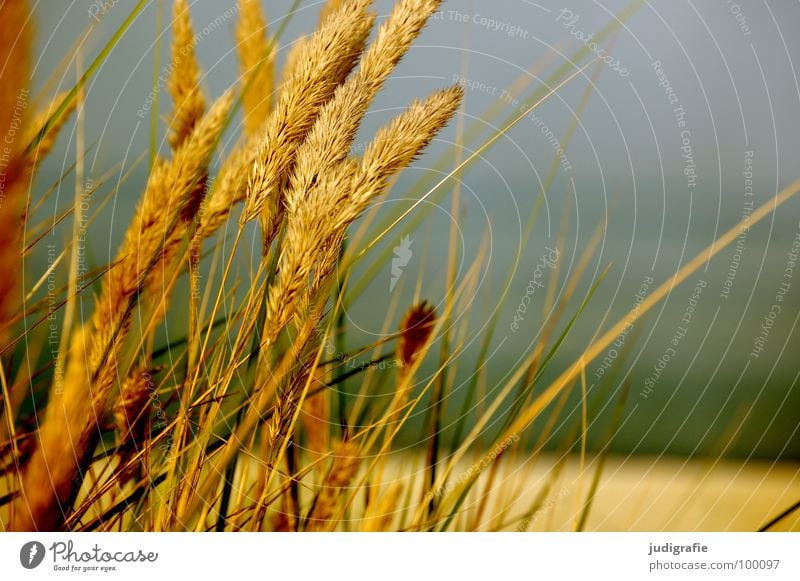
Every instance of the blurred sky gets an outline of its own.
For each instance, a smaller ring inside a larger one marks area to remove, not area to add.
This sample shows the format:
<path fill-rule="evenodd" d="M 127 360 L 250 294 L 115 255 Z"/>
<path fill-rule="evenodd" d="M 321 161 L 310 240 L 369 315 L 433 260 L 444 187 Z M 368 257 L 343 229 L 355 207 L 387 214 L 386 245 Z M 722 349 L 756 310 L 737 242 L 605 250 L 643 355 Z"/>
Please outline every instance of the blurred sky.
<path fill-rule="evenodd" d="M 453 219 L 458 223 L 462 278 L 488 235 L 490 258 L 474 298 L 459 307 L 456 322 L 467 316 L 476 338 L 506 294 L 486 375 L 491 393 L 538 336 L 545 291 L 535 293 L 517 331 L 511 324 L 542 256 L 558 246 L 562 280 L 573 272 L 596 227 L 606 218 L 609 225 L 569 308 L 570 317 L 607 264 L 612 268 L 553 364 L 557 370 L 575 359 L 595 335 L 634 307 L 643 282 L 653 279 L 650 290 L 741 218 L 750 201 L 759 206 L 800 175 L 800 91 L 794 60 L 800 59 L 800 4 L 794 2 L 661 1 L 646 3 L 603 48 L 617 60 L 600 72 L 527 245 L 521 235 L 561 141 L 571 124 L 594 69 L 587 70 L 503 136 L 460 180 L 462 207 L 457 217 L 451 214 L 452 181 L 422 227 L 410 237 L 412 257 L 397 288 L 390 293 L 390 265 L 378 273 L 362 299 L 348 309 L 353 341 L 369 341 L 380 335 L 388 304 L 407 305 L 414 297 L 417 277 L 422 276 L 422 295 L 435 301 L 445 292 L 448 234 Z M 631 393 L 615 446 L 628 452 L 800 457 L 797 340 L 800 270 L 784 278 L 794 237 L 800 233 L 800 200 L 793 200 L 746 234 L 738 253 L 732 246 L 676 290 L 625 338 L 628 362 L 615 355 L 621 377 L 630 371 Z M 437 157 L 453 149 L 459 123 L 480 128 L 477 138 L 464 146 L 468 156 L 520 109 L 526 97 L 628 4 L 621 1 L 548 3 L 523 0 L 448 0 L 375 101 L 357 143 L 362 143 L 414 98 L 457 81 L 468 86 L 463 113 L 418 162 L 403 175 L 383 209 L 409 202 L 416 179 L 434 173 Z M 148 151 L 150 118 L 144 113 L 152 87 L 155 38 L 163 32 L 159 72 L 167 66 L 170 2 L 164 1 L 163 28 L 158 28 L 155 2 L 150 3 L 92 79 L 86 95 L 86 129 L 91 175 L 95 178 L 114 168 L 122 174 Z M 37 3 L 39 51 L 37 82 L 41 86 L 90 25 L 95 27 L 81 52 L 86 67 L 126 17 L 134 1 L 50 1 Z M 233 43 L 234 0 L 191 1 L 207 92 L 216 97 L 239 78 Z M 147 176 L 140 166 L 92 228 L 96 260 L 108 261 L 114 252 Z M 320 2 L 302 1 L 280 40 L 281 62 L 292 42 L 316 26 Z M 53 183 L 74 161 L 74 134 L 69 131 L 43 169 L 41 185 Z M 449 410 L 454 418 L 479 348 L 476 340 L 461 354 Z M 490 120 L 485 113 L 522 76 L 530 84 L 518 103 L 506 100 L 502 115 Z M 272 32 L 281 27 L 291 1 L 264 0 Z M 761 353 L 752 353 L 764 319 L 780 305 Z M 586 368 L 592 394 L 601 389 L 600 359 Z M 566 203 L 570 227 L 563 244 L 558 245 L 558 232 Z M 74 67 L 53 81 L 62 90 L 74 84 Z M 601 442 L 611 405 L 602 412 L 595 435 Z M 378 0 L 375 8 L 383 19 L 393 2 Z M 608 400 L 619 395 L 621 381 L 608 384 Z M 791 284 L 783 300 L 776 299 L 781 281 Z M 73 196 L 70 187 L 59 193 L 62 206 Z M 402 242 L 393 232 L 385 242 L 390 248 Z M 161 116 L 169 111 L 168 98 L 162 93 Z M 97 24 L 92 14 L 106 13 Z M 515 276 L 505 289 L 510 268 Z M 227 148 L 239 132 L 233 128 Z M 356 270 L 364 273 L 369 257 Z"/>

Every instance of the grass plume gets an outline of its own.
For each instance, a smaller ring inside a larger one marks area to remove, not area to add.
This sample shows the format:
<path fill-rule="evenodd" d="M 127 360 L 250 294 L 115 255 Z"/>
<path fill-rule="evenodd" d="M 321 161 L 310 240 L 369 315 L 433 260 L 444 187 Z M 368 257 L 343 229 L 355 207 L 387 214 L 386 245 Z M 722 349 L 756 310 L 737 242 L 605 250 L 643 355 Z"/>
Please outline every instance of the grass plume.
<path fill-rule="evenodd" d="M 267 26 L 260 0 L 239 0 L 239 8 L 240 16 L 236 29 L 237 48 L 242 86 L 247 89 L 243 97 L 245 134 L 249 136 L 257 135 L 264 125 L 272 105 L 274 66 L 276 52 L 272 42 L 267 35 Z"/>
<path fill-rule="evenodd" d="M 171 131 L 168 139 L 173 149 L 179 148 L 190 136 L 204 114 L 206 105 L 205 97 L 199 84 L 201 75 L 201 71 L 196 55 L 196 37 L 192 24 L 187 0 L 175 0 L 173 7 L 173 39 L 171 49 L 171 66 L 167 86 L 174 103 L 174 111 L 170 125 Z"/>

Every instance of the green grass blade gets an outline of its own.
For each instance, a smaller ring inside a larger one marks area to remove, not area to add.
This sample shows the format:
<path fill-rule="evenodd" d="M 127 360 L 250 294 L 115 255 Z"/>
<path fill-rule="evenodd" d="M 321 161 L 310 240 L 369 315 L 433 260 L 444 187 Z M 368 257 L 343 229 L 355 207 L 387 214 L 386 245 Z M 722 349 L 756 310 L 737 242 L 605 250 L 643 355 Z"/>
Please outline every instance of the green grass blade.
<path fill-rule="evenodd" d="M 135 6 L 111 38 L 63 100 L 41 129 L 26 147 L 26 153 L 32 153 L 50 130 L 61 118 L 76 99 L 79 91 L 88 81 L 106 60 L 119 41 L 145 7 L 149 0 L 139 0 Z"/>

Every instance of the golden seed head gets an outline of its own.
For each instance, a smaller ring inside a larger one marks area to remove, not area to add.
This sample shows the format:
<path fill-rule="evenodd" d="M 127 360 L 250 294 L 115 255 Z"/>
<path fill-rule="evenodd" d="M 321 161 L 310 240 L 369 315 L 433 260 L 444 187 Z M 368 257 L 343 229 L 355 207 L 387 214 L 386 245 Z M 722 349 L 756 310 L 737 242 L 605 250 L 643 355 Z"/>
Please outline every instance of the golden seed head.
<path fill-rule="evenodd" d="M 174 113 L 170 124 L 171 130 L 169 140 L 172 148 L 176 149 L 187 140 L 202 117 L 206 107 L 205 98 L 199 86 L 201 72 L 195 53 L 196 39 L 192 24 L 187 0 L 176 0 L 173 9 L 173 36 L 170 74 L 167 84 L 168 91 L 174 102 Z"/>
<path fill-rule="evenodd" d="M 240 17 L 236 29 L 236 37 L 242 88 L 247 91 L 243 96 L 244 124 L 246 136 L 252 136 L 258 134 L 267 118 L 270 110 L 273 90 L 274 64 L 276 53 L 274 46 L 268 37 L 266 19 L 262 9 L 261 0 L 239 0 Z"/>

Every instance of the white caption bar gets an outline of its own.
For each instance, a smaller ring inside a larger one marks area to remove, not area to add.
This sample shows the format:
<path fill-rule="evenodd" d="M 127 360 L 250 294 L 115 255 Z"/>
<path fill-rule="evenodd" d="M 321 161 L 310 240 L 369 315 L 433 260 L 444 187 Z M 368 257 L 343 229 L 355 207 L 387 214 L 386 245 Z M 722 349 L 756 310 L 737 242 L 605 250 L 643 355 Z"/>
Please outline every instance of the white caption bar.
<path fill-rule="evenodd" d="M 789 533 L 742 534 L 708 533 L 625 533 L 365 534 L 314 534 L 232 533 L 225 534 L 105 533 L 100 534 L 0 533 L 0 568 L 3 579 L 106 579 L 110 580 L 181 579 L 180 575 L 190 575 L 194 578 L 224 581 L 257 572 L 259 579 L 375 580 L 470 579 L 578 579 L 581 574 L 596 579 L 683 579 L 800 580 L 800 535 Z"/>

